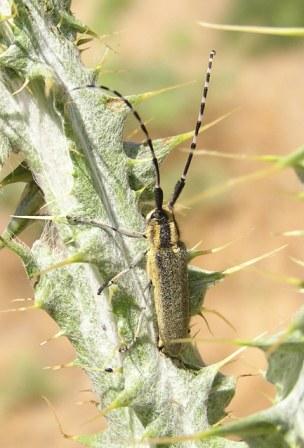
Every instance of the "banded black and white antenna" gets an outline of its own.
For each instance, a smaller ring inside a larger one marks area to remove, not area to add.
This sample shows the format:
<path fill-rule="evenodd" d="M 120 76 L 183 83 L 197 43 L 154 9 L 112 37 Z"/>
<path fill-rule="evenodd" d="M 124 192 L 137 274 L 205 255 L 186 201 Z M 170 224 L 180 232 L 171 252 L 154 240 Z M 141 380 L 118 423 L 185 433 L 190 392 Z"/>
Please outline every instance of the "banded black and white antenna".
<path fill-rule="evenodd" d="M 183 189 L 185 185 L 187 175 L 195 150 L 197 146 L 197 139 L 202 122 L 204 114 L 209 85 L 212 67 L 213 61 L 216 53 L 215 50 L 212 50 L 209 56 L 208 65 L 206 73 L 201 101 L 197 120 L 192 141 L 191 144 L 189 153 L 182 175 L 175 185 L 171 198 L 167 206 L 171 209 L 173 208 Z"/>

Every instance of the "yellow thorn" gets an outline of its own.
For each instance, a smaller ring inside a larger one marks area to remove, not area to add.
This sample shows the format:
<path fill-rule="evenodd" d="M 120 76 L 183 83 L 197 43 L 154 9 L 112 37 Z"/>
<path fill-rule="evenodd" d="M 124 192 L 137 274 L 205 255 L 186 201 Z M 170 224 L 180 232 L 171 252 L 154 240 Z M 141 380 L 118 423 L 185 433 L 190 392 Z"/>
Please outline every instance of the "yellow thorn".
<path fill-rule="evenodd" d="M 174 445 L 179 443 L 180 442 L 191 442 L 189 441 L 199 440 L 198 434 L 199 435 L 202 433 L 198 433 L 196 434 L 172 436 L 155 437 L 149 438 L 151 437 L 145 437 L 139 440 L 136 440 L 132 443 L 131 441 L 130 446 L 134 444 L 147 444 L 155 446 L 167 445 L 174 446 Z"/>
<path fill-rule="evenodd" d="M 289 257 L 291 261 L 292 261 L 296 264 L 301 265 L 299 266 L 304 267 L 304 261 L 296 258 L 294 257 Z"/>
<path fill-rule="evenodd" d="M 54 407 L 48 398 L 44 396 L 40 397 L 45 401 L 47 405 L 52 412 L 56 421 L 57 425 L 62 436 L 67 439 L 73 440 L 77 440 L 77 437 L 80 437 L 75 435 L 70 435 L 64 432 L 62 425 L 56 412 Z"/>
<path fill-rule="evenodd" d="M 303 237 L 304 235 L 304 230 L 291 230 L 293 231 L 288 231 L 280 233 L 274 233 L 275 237 L 277 235 L 285 236 L 298 237 Z"/>
<path fill-rule="evenodd" d="M 201 239 L 200 241 L 193 246 L 190 250 L 190 252 L 194 251 L 199 247 L 200 247 L 203 242 Z"/>
<path fill-rule="evenodd" d="M 66 368 L 75 367 L 76 367 L 73 361 L 65 364 L 60 364 L 52 366 L 47 366 L 43 367 L 43 370 L 50 370 L 55 371 Z"/>
<path fill-rule="evenodd" d="M 248 349 L 247 345 L 246 347 L 242 347 L 232 353 L 222 360 L 216 363 L 219 367 L 220 368 L 235 360 L 236 357 Z M 263 337 L 266 333 L 267 332 L 264 332 L 262 333 L 253 339 L 253 341 L 257 341 Z M 237 341 L 236 341 L 237 343 L 239 342 Z"/>
<path fill-rule="evenodd" d="M 121 30 L 106 34 L 98 35 L 92 36 L 101 42 L 102 42 L 108 38 L 114 39 L 113 38 L 113 36 L 121 34 L 127 31 L 125 30 Z M 97 74 L 101 71 L 103 63 L 104 63 L 105 58 L 103 55 L 101 62 L 95 67 L 94 72 Z M 118 53 L 113 49 L 106 43 L 104 44 L 107 52 L 110 50 L 114 52 L 114 53 Z"/>
<path fill-rule="evenodd" d="M 98 406 L 100 403 L 96 400 L 90 399 L 92 400 L 79 401 L 78 400 L 75 404 L 79 406 L 90 404 L 95 405 L 93 406 Z"/>
<path fill-rule="evenodd" d="M 40 343 L 40 346 L 44 346 L 45 345 L 49 342 L 58 338 L 65 335 L 64 331 L 60 331 L 56 333 L 56 334 L 49 338 L 45 340 Z"/>
<path fill-rule="evenodd" d="M 108 46 L 107 47 L 106 45 L 105 50 L 101 59 L 99 63 L 94 70 L 97 74 L 98 73 L 101 71 L 102 67 L 104 64 L 106 59 L 110 53 L 110 50 Z"/>
<path fill-rule="evenodd" d="M 138 128 L 135 129 L 126 136 L 126 140 L 129 140 L 134 137 L 140 132 L 140 128 L 136 127 Z M 146 126 L 152 122 L 153 120 L 154 119 L 150 119 L 145 121 L 144 122 L 144 123 Z"/>
<path fill-rule="evenodd" d="M 35 220 L 50 221 L 54 221 L 59 218 L 66 218 L 66 215 L 45 215 L 10 215 L 12 219 L 13 218 L 28 219 Z"/>
<path fill-rule="evenodd" d="M 186 81 L 188 82 L 181 83 L 171 86 L 151 91 L 136 95 L 130 95 L 129 98 L 130 102 L 134 105 L 140 104 L 141 103 L 146 100 L 154 97 L 155 96 L 183 87 L 193 84 L 196 81 Z"/>
<path fill-rule="evenodd" d="M 82 424 L 85 425 L 86 425 L 95 421 L 99 419 L 100 418 L 104 417 L 110 412 L 113 410 L 120 408 L 122 406 L 118 406 L 116 402 L 115 403 L 115 399 L 110 405 L 99 411 L 97 415 L 87 420 Z"/>
<path fill-rule="evenodd" d="M 193 130 L 187 132 L 185 132 L 181 134 L 163 139 L 164 141 L 172 144 L 172 142 L 174 143 L 174 147 L 192 138 L 193 136 Z M 234 110 L 231 111 L 221 116 L 201 127 L 199 134 L 203 133 L 209 129 L 210 128 L 216 125 L 231 115 L 234 111 Z"/>
<path fill-rule="evenodd" d="M 20 88 L 18 88 L 14 93 L 13 91 L 12 96 L 14 96 L 20 93 L 26 88 L 29 83 L 29 80 L 27 79 L 26 78 L 23 84 L 22 84 Z"/>
<path fill-rule="evenodd" d="M 192 337 L 185 338 L 181 338 L 171 339 L 170 341 L 166 341 L 166 344 L 170 344 L 183 343 L 187 344 L 190 343 L 190 345 L 193 341 L 195 339 L 191 336 Z"/>
<path fill-rule="evenodd" d="M 4 310 L 0 310 L 0 313 L 20 312 L 23 312 L 35 309 L 39 309 L 39 306 L 35 305 L 31 305 L 33 306 L 26 307 L 12 308 Z"/>
<path fill-rule="evenodd" d="M 242 353 L 247 350 L 247 347 L 241 347 L 232 353 L 222 360 L 217 362 L 218 363 L 214 363 L 219 366 L 219 368 L 229 364 L 235 361 L 238 356 Z"/>
<path fill-rule="evenodd" d="M 228 31 L 253 33 L 274 35 L 285 36 L 304 36 L 304 28 L 300 27 L 278 27 L 256 26 L 248 26 L 220 24 L 206 22 L 202 22 L 202 21 L 197 23 L 203 27 L 219 30 Z"/>
<path fill-rule="evenodd" d="M 246 235 L 242 235 L 227 242 L 220 246 L 217 246 L 217 247 L 204 250 L 200 251 L 201 256 L 202 255 L 205 255 L 210 254 L 217 253 L 225 249 L 231 245 L 246 237 L 248 237 L 249 234 L 253 232 L 254 229 L 251 229 Z"/>
<path fill-rule="evenodd" d="M 277 341 L 273 344 L 265 351 L 265 355 L 268 357 L 280 347 L 288 338 L 290 331 L 286 331 L 288 332 L 283 333 L 279 336 Z"/>
<path fill-rule="evenodd" d="M 235 273 L 256 263 L 275 254 L 275 253 L 279 252 L 288 246 L 287 244 L 282 246 L 278 248 L 254 258 L 246 261 L 240 264 L 227 269 L 223 271 L 224 276 L 225 275 L 230 275 Z"/>
<path fill-rule="evenodd" d="M 216 150 L 202 149 L 197 149 L 194 154 L 197 156 L 201 155 L 208 156 L 224 158 L 240 160 L 249 160 L 267 162 L 277 162 L 280 160 L 280 156 L 273 154 L 257 155 L 237 153 L 224 152 Z M 182 148 L 181 151 L 187 152 L 190 150 L 187 148 Z"/>
<path fill-rule="evenodd" d="M 267 278 L 271 278 L 270 279 L 283 284 L 287 284 L 298 288 L 298 292 L 302 292 L 303 287 L 304 283 L 303 279 L 295 277 L 287 276 L 282 274 L 278 274 L 256 268 L 254 269 L 260 274 Z"/>
<path fill-rule="evenodd" d="M 220 116 L 214 120 L 202 126 L 202 128 L 201 132 L 204 132 L 221 122 L 227 118 L 228 118 L 233 114 L 240 109 L 240 107 L 236 107 L 230 111 Z M 195 151 L 194 154 L 195 156 Z M 192 133 L 193 135 L 193 132 Z"/>
<path fill-rule="evenodd" d="M 188 204 L 192 206 L 196 205 L 199 202 L 206 198 L 214 197 L 225 192 L 225 191 L 230 189 L 240 184 L 250 181 L 259 180 L 275 174 L 279 171 L 283 169 L 283 168 L 280 164 L 276 164 L 272 166 L 265 169 L 258 170 L 248 174 L 233 178 L 228 179 L 227 181 L 209 188 L 204 191 L 203 192 L 193 196 L 191 200 L 188 201 Z"/>
<path fill-rule="evenodd" d="M 55 263 L 46 268 L 34 273 L 32 277 L 38 277 L 56 269 L 62 268 L 71 264 L 78 263 L 82 263 L 86 262 L 83 257 L 83 254 L 79 253 L 78 253 L 61 261 L 57 263 Z"/>
<path fill-rule="evenodd" d="M 18 298 L 14 299 L 10 302 L 13 302 L 11 303 L 18 302 L 33 301 L 35 299 L 31 298 Z"/>

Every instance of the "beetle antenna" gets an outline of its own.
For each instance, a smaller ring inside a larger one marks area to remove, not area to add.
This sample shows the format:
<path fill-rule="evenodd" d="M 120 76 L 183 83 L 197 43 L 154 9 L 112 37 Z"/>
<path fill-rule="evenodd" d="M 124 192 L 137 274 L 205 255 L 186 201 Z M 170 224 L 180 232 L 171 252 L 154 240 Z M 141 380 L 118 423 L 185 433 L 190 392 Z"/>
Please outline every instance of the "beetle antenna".
<path fill-rule="evenodd" d="M 215 55 L 216 53 L 214 49 L 210 52 L 207 70 L 205 77 L 205 79 L 201 101 L 197 120 L 192 141 L 191 143 L 190 150 L 182 175 L 175 185 L 171 198 L 168 204 L 168 208 L 172 209 L 175 203 L 179 197 L 185 185 L 186 178 L 193 156 L 195 150 L 197 145 L 197 138 L 200 130 L 205 109 L 205 106 L 207 97 L 212 66 Z"/>

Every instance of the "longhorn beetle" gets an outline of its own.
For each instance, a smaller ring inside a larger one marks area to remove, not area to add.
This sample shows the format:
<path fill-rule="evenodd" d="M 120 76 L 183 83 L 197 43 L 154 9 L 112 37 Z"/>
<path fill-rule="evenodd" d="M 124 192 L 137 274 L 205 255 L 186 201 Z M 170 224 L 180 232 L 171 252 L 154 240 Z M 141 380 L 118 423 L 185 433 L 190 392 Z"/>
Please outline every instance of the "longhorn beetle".
<path fill-rule="evenodd" d="M 146 237 L 148 244 L 148 250 L 136 260 L 127 268 L 112 278 L 99 288 L 98 295 L 105 288 L 116 282 L 121 276 L 140 263 L 144 256 L 147 255 L 147 274 L 152 285 L 159 336 L 159 346 L 168 356 L 177 357 L 181 350 L 183 343 L 176 341 L 187 337 L 190 319 L 188 281 L 187 273 L 188 253 L 186 246 L 180 239 L 180 232 L 174 214 L 174 206 L 184 187 L 187 175 L 197 143 L 197 138 L 202 122 L 208 90 L 212 65 L 215 54 L 214 50 L 210 52 L 207 70 L 196 124 L 189 154 L 182 174 L 175 186 L 167 207 L 163 206 L 163 193 L 160 183 L 160 174 L 159 167 L 152 141 L 145 125 L 137 112 L 129 101 L 120 93 L 105 86 L 86 85 L 86 87 L 100 88 L 109 92 L 120 98 L 133 113 L 146 137 L 145 146 L 149 146 L 155 173 L 155 183 L 154 190 L 155 208 L 147 215 L 145 235 L 138 233 L 89 220 L 67 217 L 69 221 L 77 224 L 94 225 L 103 229 L 111 229 L 129 237 Z M 83 87 L 73 89 L 77 90 Z"/>

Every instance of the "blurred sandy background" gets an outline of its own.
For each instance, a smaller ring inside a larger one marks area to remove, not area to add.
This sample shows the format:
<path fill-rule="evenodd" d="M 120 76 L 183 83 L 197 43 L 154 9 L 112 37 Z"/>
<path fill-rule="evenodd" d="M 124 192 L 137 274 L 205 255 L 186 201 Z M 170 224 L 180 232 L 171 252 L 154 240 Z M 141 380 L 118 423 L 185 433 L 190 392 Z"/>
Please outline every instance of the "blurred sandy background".
<path fill-rule="evenodd" d="M 301 1 L 270 0 L 245 2 L 241 0 L 178 0 L 144 0 L 74 0 L 72 8 L 76 15 L 100 34 L 118 32 L 109 36 L 104 43 L 94 42 L 82 56 L 86 64 L 93 66 L 101 62 L 107 47 L 108 55 L 103 64 L 103 82 L 127 94 L 146 91 L 194 80 L 198 82 L 164 94 L 142 105 L 140 109 L 154 137 L 171 135 L 192 129 L 196 120 L 201 88 L 200 81 L 204 73 L 209 51 L 214 47 L 217 51 L 207 106 L 206 123 L 239 106 L 230 117 L 203 135 L 197 147 L 244 154 L 288 154 L 303 143 L 303 120 L 304 86 L 302 63 L 303 44 L 299 39 L 232 34 L 204 29 L 197 25 L 198 20 L 215 22 L 283 26 L 300 26 L 302 6 Z M 207 269 L 221 270 L 275 248 L 287 242 L 288 248 L 252 268 L 230 277 L 208 292 L 205 305 L 223 314 L 237 328 L 237 335 L 216 316 L 207 316 L 215 338 L 252 338 L 265 331 L 277 331 L 286 325 L 289 319 L 302 304 L 303 296 L 292 287 L 279 280 L 281 275 L 301 277 L 301 269 L 290 260 L 291 256 L 302 259 L 302 240 L 277 236 L 282 231 L 302 228 L 304 215 L 301 202 L 292 194 L 301 190 L 301 186 L 293 171 L 288 170 L 266 179 L 246 183 L 207 199 L 199 195 L 207 188 L 264 167 L 261 163 L 203 156 L 198 156 L 191 168 L 188 183 L 180 203 L 187 207 L 180 218 L 183 238 L 190 247 L 201 241 L 204 248 L 215 247 L 235 238 L 244 237 L 222 252 L 197 259 L 195 263 Z M 73 350 L 66 339 L 57 339 L 41 347 L 39 343 L 57 333 L 58 328 L 43 311 L 33 311 L 0 314 L 1 348 L 0 371 L 0 444 L 4 447 L 71 447 L 79 445 L 64 439 L 59 432 L 52 414 L 40 397 L 45 394 L 52 400 L 67 434 L 77 434 L 98 430 L 103 422 L 97 421 L 90 425 L 83 424 L 97 412 L 93 405 L 75 403 L 95 398 L 89 393 L 80 391 L 91 387 L 80 369 L 68 368 L 53 372 L 43 370 L 44 366 L 66 363 L 73 359 Z M 234 416 L 246 415 L 269 406 L 274 395 L 273 389 L 260 375 L 266 366 L 264 356 L 257 350 L 249 349 L 223 370 L 236 376 L 250 373 L 255 376 L 239 378 L 236 395 L 228 408 Z M 10 302 L 17 298 L 32 297 L 32 292 L 18 259 L 4 249 L 0 254 L 0 274 L 1 310 L 22 304 Z M 168 196 L 182 168 L 186 153 L 176 150 L 162 168 L 163 183 Z M 219 360 L 236 350 L 232 343 L 200 343 L 205 361 L 209 363 Z M 20 189 L 7 187 L 1 193 L 1 230 L 14 210 Z M 194 319 L 193 332 L 201 328 L 198 338 L 212 338 L 203 321 Z M 35 228 L 24 233 L 24 241 L 31 241 L 35 235 Z"/>

